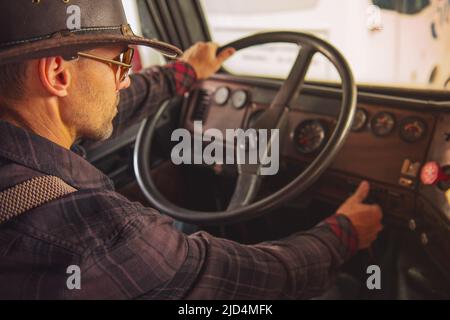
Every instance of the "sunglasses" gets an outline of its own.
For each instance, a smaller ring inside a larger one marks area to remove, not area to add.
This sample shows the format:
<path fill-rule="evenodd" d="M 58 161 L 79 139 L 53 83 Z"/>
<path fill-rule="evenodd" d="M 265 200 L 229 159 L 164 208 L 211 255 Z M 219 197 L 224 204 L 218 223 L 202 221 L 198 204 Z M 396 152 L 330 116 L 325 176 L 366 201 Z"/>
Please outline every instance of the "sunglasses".
<path fill-rule="evenodd" d="M 115 70 L 116 77 L 116 81 L 120 84 L 127 78 L 132 67 L 132 62 L 134 54 L 134 48 L 128 48 L 125 52 L 121 53 L 117 58 L 113 59 L 109 59 L 90 54 L 82 52 L 78 52 L 77 55 L 81 57 L 94 60 L 108 64 Z"/>

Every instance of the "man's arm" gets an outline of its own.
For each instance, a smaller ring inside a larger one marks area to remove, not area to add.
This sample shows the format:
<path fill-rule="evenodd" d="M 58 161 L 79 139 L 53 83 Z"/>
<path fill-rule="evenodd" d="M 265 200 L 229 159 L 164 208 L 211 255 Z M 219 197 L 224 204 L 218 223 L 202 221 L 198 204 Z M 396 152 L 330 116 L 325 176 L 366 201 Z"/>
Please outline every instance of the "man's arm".
<path fill-rule="evenodd" d="M 205 232 L 201 232 L 187 236 L 174 229 L 172 219 L 148 211 L 129 221 L 116 236 L 100 247 L 93 250 L 80 266 L 83 273 L 82 289 L 72 293 L 75 299 L 236 299 L 293 299 L 308 298 L 320 295 L 331 283 L 339 267 L 356 252 L 356 247 L 338 237 L 327 223 L 322 223 L 307 232 L 302 232 L 280 241 L 263 243 L 256 245 L 243 245 L 229 240 L 217 238 Z M 357 238 L 349 220 L 345 216 L 339 215 L 333 218 L 352 240 Z"/>
<path fill-rule="evenodd" d="M 332 216 L 309 231 L 299 233 L 280 241 L 264 243 L 252 246 L 242 246 L 229 241 L 215 238 L 203 233 L 198 234 L 191 237 L 191 246 L 198 246 L 200 252 L 205 252 L 206 256 L 199 277 L 186 297 L 192 299 L 295 299 L 316 297 L 324 293 L 327 288 L 331 285 L 340 266 L 356 253 L 357 249 L 366 249 L 374 242 L 382 228 L 381 222 L 382 216 L 380 207 L 376 205 L 363 204 L 370 191 L 370 185 L 366 182 L 362 182 L 354 194 L 345 201 L 338 210 L 338 214 Z"/>
<path fill-rule="evenodd" d="M 349 220 L 344 215 L 337 215 L 308 231 L 299 233 L 279 241 L 262 243 L 254 246 L 246 246 L 237 244 L 231 241 L 214 238 L 205 233 L 200 233 L 190 238 L 191 251 L 205 252 L 204 263 L 198 278 L 185 298 L 190 299 L 236 299 L 240 300 L 253 299 L 304 299 L 319 296 L 332 284 L 336 274 L 343 263 L 353 256 L 357 249 L 357 238 L 356 233 Z M 330 226 L 331 221 L 346 236 L 338 237 Z"/>
<path fill-rule="evenodd" d="M 181 233 L 173 227 L 172 220 L 135 204 L 126 210 L 127 214 L 123 215 L 127 220 L 113 238 L 91 251 L 90 255 L 85 258 L 82 266 L 83 274 L 83 289 L 74 293 L 74 298 L 141 299 L 285 299 L 310 298 L 321 294 L 331 283 L 340 266 L 360 248 L 368 246 L 375 238 L 380 228 L 381 212 L 377 207 L 365 205 L 361 202 L 368 193 L 368 184 L 363 184 L 339 211 L 341 214 L 336 215 L 308 231 L 299 233 L 280 241 L 262 243 L 257 245 L 244 245 L 224 239 L 220 239 L 203 232 L 188 236 Z"/>

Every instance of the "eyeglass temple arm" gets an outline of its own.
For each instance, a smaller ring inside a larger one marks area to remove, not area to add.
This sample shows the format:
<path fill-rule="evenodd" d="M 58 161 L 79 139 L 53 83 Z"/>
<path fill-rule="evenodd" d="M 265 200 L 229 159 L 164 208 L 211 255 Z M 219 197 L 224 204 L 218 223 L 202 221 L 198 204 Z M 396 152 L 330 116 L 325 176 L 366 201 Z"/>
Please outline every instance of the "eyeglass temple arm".
<path fill-rule="evenodd" d="M 92 59 L 97 60 L 103 62 L 111 63 L 117 65 L 127 68 L 132 68 L 132 66 L 131 64 L 127 64 L 117 61 L 99 57 L 94 55 L 88 54 L 89 53 L 78 52 L 77 55 L 83 57 Z"/>

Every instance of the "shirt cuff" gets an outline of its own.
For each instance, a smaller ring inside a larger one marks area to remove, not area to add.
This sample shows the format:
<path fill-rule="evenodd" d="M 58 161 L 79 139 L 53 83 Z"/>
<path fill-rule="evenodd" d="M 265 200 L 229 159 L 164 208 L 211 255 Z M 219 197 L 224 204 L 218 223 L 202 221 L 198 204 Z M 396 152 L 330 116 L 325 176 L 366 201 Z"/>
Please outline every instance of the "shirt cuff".
<path fill-rule="evenodd" d="M 358 250 L 358 236 L 356 230 L 353 225 L 351 221 L 345 215 L 339 214 L 335 214 L 324 221 L 319 225 L 328 227 L 336 236 L 342 244 L 343 249 L 341 253 L 346 260 L 354 255 L 355 255 Z"/>
<path fill-rule="evenodd" d="M 193 85 L 197 79 L 196 73 L 193 67 L 189 64 L 185 62 L 181 61 L 175 61 L 177 62 L 170 63 L 165 67 L 173 71 L 174 75 L 175 85 L 176 94 L 181 96 L 190 90 Z"/>

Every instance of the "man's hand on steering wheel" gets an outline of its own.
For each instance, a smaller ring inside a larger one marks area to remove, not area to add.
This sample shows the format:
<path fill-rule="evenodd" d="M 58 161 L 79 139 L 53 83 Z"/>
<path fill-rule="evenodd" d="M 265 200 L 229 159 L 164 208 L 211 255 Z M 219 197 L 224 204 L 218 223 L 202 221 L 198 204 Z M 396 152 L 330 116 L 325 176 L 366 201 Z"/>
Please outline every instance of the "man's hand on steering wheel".
<path fill-rule="evenodd" d="M 217 51 L 220 45 L 210 42 L 198 42 L 187 50 L 185 52 L 181 58 L 181 60 L 187 62 L 193 67 L 196 72 L 197 78 L 199 80 L 203 80 L 208 78 L 217 72 L 221 67 L 224 62 L 234 54 L 236 50 L 233 48 L 228 48 L 222 51 L 217 55 Z"/>

